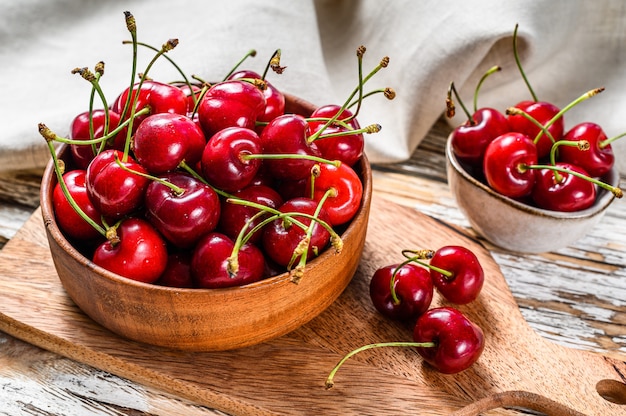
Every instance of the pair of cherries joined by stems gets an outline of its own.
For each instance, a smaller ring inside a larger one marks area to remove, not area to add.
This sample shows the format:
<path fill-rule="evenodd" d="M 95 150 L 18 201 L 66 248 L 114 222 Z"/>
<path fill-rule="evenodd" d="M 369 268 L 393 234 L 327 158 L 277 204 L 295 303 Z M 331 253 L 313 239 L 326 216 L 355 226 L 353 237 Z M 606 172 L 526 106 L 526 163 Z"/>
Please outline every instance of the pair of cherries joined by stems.
<path fill-rule="evenodd" d="M 523 100 L 503 113 L 490 107 L 477 108 L 478 91 L 488 76 L 500 70 L 499 66 L 492 67 L 483 75 L 474 92 L 474 111 L 471 115 L 459 98 L 453 83 L 449 86 L 447 101 L 447 116 L 452 117 L 455 111 L 452 93 L 456 97 L 467 116 L 467 121 L 454 129 L 451 135 L 451 146 L 456 157 L 474 177 L 484 181 L 497 192 L 505 196 L 545 209 L 564 212 L 579 211 L 590 207 L 596 200 L 598 187 L 606 189 L 617 197 L 622 197 L 622 190 L 602 181 L 613 167 L 614 159 L 611 143 L 624 135 L 608 138 L 600 125 L 590 122 L 581 122 L 565 133 L 564 114 L 578 104 L 602 92 L 603 88 L 591 89 L 561 109 L 549 102 L 539 101 L 528 81 L 521 65 L 517 50 L 517 25 L 514 32 L 514 57 L 520 72 L 534 100 Z"/>
<path fill-rule="evenodd" d="M 358 48 L 359 84 L 343 105 L 324 105 L 308 116 L 285 112 L 285 95 L 265 79 L 270 69 L 279 74 L 286 68 L 280 65 L 280 49 L 275 52 L 262 74 L 249 70 L 237 70 L 243 59 L 221 82 L 209 83 L 196 78 L 192 83 L 166 54 L 179 43 L 171 39 L 159 49 L 137 42 L 135 17 L 126 12 L 127 27 L 133 39 L 133 67 L 130 85 L 109 105 L 100 85 L 105 65 L 98 63 L 94 72 L 84 67 L 73 70 L 93 85 L 88 110 L 73 119 L 69 138 L 58 136 L 42 123 L 38 129 L 50 146 L 58 181 L 53 193 L 53 206 L 59 227 L 73 243 L 101 267 L 137 281 L 184 287 L 212 288 L 243 285 L 289 270 L 295 283 L 302 277 L 306 263 L 330 247 L 340 252 L 342 243 L 338 231 L 348 225 L 362 204 L 363 184 L 356 168 L 363 155 L 364 135 L 381 130 L 376 124 L 361 128 L 356 118 L 364 97 L 381 91 L 391 100 L 395 93 L 389 88 L 364 94 L 363 85 L 377 72 L 388 65 L 385 56 L 370 74 L 363 77 L 361 69 L 365 47 Z M 178 69 L 185 82 L 162 83 L 146 76 L 158 58 L 164 56 Z M 157 52 L 136 82 L 137 48 L 140 44 Z M 66 163 L 56 157 L 54 145 L 57 141 L 69 144 L 72 156 Z M 96 98 L 102 102 L 103 109 L 94 109 Z M 244 59 L 257 54 L 251 50 Z"/>
<path fill-rule="evenodd" d="M 466 247 L 455 245 L 448 245 L 435 250 L 403 250 L 405 260 L 398 264 L 384 266 L 375 271 L 370 281 L 370 297 L 374 306 L 382 315 L 394 320 L 413 322 L 413 341 L 383 342 L 368 344 L 353 350 L 342 358 L 330 373 L 326 381 L 326 388 L 332 388 L 334 377 L 339 368 L 352 356 L 368 349 L 384 347 L 414 347 L 423 360 L 441 373 L 452 374 L 466 370 L 478 360 L 484 348 L 484 335 L 482 329 L 456 308 L 449 306 L 430 308 L 435 288 L 449 303 L 463 305 L 474 301 L 480 293 L 484 282 L 484 271 L 476 255 Z"/>

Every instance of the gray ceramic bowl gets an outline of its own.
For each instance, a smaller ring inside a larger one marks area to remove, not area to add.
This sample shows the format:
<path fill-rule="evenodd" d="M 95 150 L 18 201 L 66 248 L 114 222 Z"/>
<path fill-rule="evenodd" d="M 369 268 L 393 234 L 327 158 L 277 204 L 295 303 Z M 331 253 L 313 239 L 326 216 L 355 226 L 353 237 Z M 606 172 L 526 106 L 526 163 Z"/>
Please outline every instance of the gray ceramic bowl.
<path fill-rule="evenodd" d="M 606 209 L 616 196 L 602 189 L 598 194 L 597 200 L 592 207 L 578 212 L 570 213 L 558 212 L 536 208 L 511 199 L 496 192 L 469 174 L 453 154 L 449 137 L 446 148 L 447 171 L 448 183 L 460 209 L 476 232 L 495 245 L 508 250 L 524 253 L 538 253 L 552 251 L 568 246 L 587 234 L 598 222 L 604 214 Z M 603 181 L 615 186 L 619 186 L 619 175 L 615 167 Z"/>

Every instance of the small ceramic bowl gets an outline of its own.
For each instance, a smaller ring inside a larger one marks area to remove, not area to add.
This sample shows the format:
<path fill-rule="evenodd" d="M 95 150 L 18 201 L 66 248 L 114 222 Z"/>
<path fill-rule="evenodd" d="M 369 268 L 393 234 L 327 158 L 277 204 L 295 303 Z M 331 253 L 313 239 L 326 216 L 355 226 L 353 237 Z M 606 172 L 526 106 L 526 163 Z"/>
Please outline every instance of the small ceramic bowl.
<path fill-rule="evenodd" d="M 615 197 L 611 192 L 601 189 L 594 205 L 587 209 L 570 213 L 551 211 L 534 207 L 501 195 L 471 175 L 454 155 L 449 137 L 446 146 L 447 176 L 449 185 L 460 209 L 476 232 L 492 243 L 507 250 L 524 253 L 539 253 L 553 251 L 568 246 L 587 234 L 600 220 Z M 615 186 L 619 185 L 619 175 L 615 167 L 603 181 Z"/>
<path fill-rule="evenodd" d="M 83 312 L 105 328 L 126 338 L 148 344 L 182 350 L 205 351 L 227 350 L 258 344 L 291 332 L 317 316 L 335 301 L 348 285 L 357 269 L 365 242 L 372 191 L 371 171 L 368 159 L 364 156 L 356 168 L 363 182 L 364 193 L 361 205 L 356 215 L 342 233 L 343 249 L 338 255 L 331 248 L 307 264 L 304 275 L 298 284 L 292 282 L 290 276 L 286 273 L 244 286 L 220 289 L 183 289 L 159 286 L 135 281 L 108 271 L 94 264 L 69 243 L 56 223 L 51 200 L 53 190 L 57 180 L 52 163 L 48 164 L 43 177 L 41 189 L 41 210 L 48 240 L 55 267 L 61 282 L 68 295 Z M 304 114 L 312 112 L 311 104 L 288 96 L 288 110 Z M 60 159 L 69 158 L 69 148 L 63 144 L 59 150 Z"/>

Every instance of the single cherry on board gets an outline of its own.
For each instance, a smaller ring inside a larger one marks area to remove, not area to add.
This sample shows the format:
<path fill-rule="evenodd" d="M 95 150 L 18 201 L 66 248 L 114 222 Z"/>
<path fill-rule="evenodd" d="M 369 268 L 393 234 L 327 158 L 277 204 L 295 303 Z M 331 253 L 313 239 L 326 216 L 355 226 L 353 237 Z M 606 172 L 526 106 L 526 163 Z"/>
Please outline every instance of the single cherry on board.
<path fill-rule="evenodd" d="M 413 330 L 413 341 L 382 342 L 364 345 L 346 354 L 330 372 L 325 382 L 326 389 L 334 387 L 334 378 L 338 370 L 350 357 L 369 349 L 388 347 L 406 347 L 415 348 L 424 361 L 438 371 L 444 374 L 455 374 L 467 370 L 480 358 L 484 349 L 485 339 L 482 329 L 457 309 L 449 307 L 438 307 L 429 310 L 419 316 Z"/>
<path fill-rule="evenodd" d="M 429 310 L 419 317 L 414 328 L 413 339 L 416 343 L 425 342 L 434 342 L 436 347 L 417 347 L 418 352 L 424 360 L 438 371 L 445 374 L 455 374 L 467 369 L 478 360 L 484 348 L 484 334 L 481 328 L 474 323 L 457 309 L 449 307 L 437 307 Z"/>
<path fill-rule="evenodd" d="M 430 307 L 434 290 L 432 280 L 429 273 L 425 268 L 409 263 L 384 266 L 376 270 L 370 281 L 370 297 L 374 306 L 383 315 L 394 320 L 413 320 L 426 311 Z"/>

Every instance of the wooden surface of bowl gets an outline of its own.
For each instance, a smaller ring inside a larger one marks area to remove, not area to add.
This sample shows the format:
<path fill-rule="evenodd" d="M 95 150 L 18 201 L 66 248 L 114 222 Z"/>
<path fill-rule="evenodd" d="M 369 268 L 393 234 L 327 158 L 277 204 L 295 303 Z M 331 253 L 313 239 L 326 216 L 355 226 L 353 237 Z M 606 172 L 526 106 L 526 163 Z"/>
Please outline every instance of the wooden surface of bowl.
<path fill-rule="evenodd" d="M 42 179 L 41 194 L 41 210 L 53 261 L 61 282 L 68 295 L 82 311 L 105 328 L 129 339 L 157 346 L 183 350 L 204 351 L 228 350 L 257 344 L 285 334 L 303 325 L 318 315 L 334 302 L 349 284 L 359 264 L 366 237 L 372 189 L 370 165 L 365 155 L 355 168 L 363 181 L 363 199 L 356 216 L 342 233 L 343 249 L 339 254 L 330 248 L 307 264 L 304 275 L 298 284 L 292 282 L 290 276 L 286 273 L 244 286 L 220 289 L 180 289 L 137 282 L 108 271 L 96 265 L 70 244 L 58 227 L 53 213 L 52 194 L 57 180 L 52 163 L 48 164 Z M 300 112 L 311 107 L 302 100 L 289 104 Z M 69 157 L 69 147 L 61 145 L 58 156 L 63 159 Z"/>
<path fill-rule="evenodd" d="M 449 185 L 459 207 L 475 231 L 493 244 L 508 250 L 523 253 L 539 253 L 551 251 L 566 247 L 586 235 L 601 219 L 610 203 L 614 200 L 615 195 L 601 188 L 595 202 L 590 208 L 575 212 L 561 212 L 542 209 L 525 204 L 502 195 L 471 175 L 454 155 L 449 137 L 446 147 L 447 176 Z M 621 178 L 614 167 L 603 181 L 617 187 Z"/>

